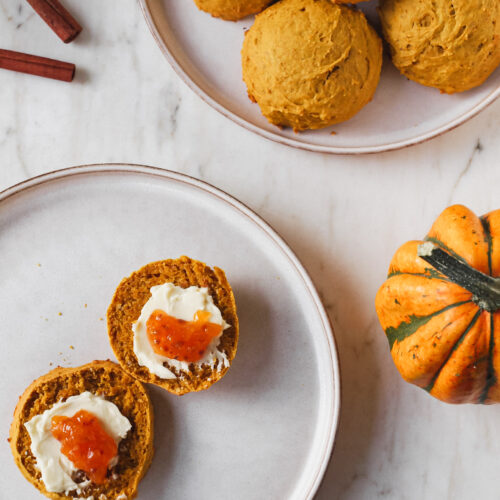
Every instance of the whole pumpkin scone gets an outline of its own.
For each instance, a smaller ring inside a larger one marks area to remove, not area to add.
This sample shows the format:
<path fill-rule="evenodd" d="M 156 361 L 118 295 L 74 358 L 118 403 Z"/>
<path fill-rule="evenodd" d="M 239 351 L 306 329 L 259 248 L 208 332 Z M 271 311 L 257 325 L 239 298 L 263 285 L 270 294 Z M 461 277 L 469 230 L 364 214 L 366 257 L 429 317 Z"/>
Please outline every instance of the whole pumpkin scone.
<path fill-rule="evenodd" d="M 381 0 L 379 10 L 385 39 L 389 43 L 393 62 L 402 74 L 412 80 L 424 85 L 437 88 L 444 93 L 452 93 L 465 91 L 481 85 L 500 64 L 500 2 L 496 0 L 455 0 L 451 2 L 447 0 Z"/>
<path fill-rule="evenodd" d="M 243 77 L 251 100 L 258 103 L 264 116 L 274 125 L 291 127 L 296 131 L 321 128 L 350 119 L 364 107 L 372 98 L 379 82 L 382 63 L 382 43 L 375 31 L 368 23 L 363 13 L 350 7 L 334 3 L 330 0 L 283 0 L 273 5 L 257 16 L 254 24 L 246 34 L 242 50 Z"/>
<path fill-rule="evenodd" d="M 150 465 L 153 455 L 153 410 L 147 393 L 142 384 L 125 373 L 118 364 L 108 361 L 96 361 L 76 368 L 57 368 L 34 381 L 25 391 L 18 401 L 10 431 L 10 445 L 16 463 L 24 476 L 44 495 L 55 500 L 67 500 L 82 498 L 132 499 L 136 497 L 138 484 Z"/>
<path fill-rule="evenodd" d="M 212 269 L 203 263 L 186 257 L 149 263 L 121 281 L 108 308 L 108 332 L 111 345 L 123 369 L 138 380 L 155 384 L 175 394 L 179 395 L 208 388 L 226 374 L 236 353 L 239 329 L 234 296 L 224 272 L 216 267 Z"/>
<path fill-rule="evenodd" d="M 259 13 L 269 5 L 274 0 L 194 0 L 199 9 L 209 13 L 213 16 L 226 20 L 232 21 L 236 21 L 253 14 Z"/>

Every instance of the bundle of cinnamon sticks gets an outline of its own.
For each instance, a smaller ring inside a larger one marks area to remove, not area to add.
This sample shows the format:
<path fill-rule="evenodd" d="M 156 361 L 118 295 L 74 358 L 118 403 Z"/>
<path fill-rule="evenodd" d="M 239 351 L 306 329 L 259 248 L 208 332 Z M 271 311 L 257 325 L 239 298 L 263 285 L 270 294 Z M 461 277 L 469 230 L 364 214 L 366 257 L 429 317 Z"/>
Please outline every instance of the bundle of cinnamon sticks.
<path fill-rule="evenodd" d="M 74 64 L 29 54 L 7 50 L 0 49 L 0 68 L 21 72 L 68 82 L 73 80 L 75 72 L 75 66 Z M 58 0 L 26 0 L 47 24 L 64 43 L 68 43 L 74 40 L 83 29 L 74 18 L 61 4 Z"/>

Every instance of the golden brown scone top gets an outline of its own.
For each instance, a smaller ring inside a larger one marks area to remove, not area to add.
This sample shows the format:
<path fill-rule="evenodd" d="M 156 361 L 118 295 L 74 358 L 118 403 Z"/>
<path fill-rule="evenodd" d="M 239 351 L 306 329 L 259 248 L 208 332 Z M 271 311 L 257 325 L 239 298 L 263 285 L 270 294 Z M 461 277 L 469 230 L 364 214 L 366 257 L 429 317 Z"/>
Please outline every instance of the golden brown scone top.
<path fill-rule="evenodd" d="M 390 45 L 394 65 L 408 78 L 424 85 L 435 87 L 446 93 L 462 92 L 482 84 L 500 63 L 500 0 L 455 0 L 451 2 L 447 0 L 382 0 L 379 8 L 385 38 Z"/>
<path fill-rule="evenodd" d="M 199 9 L 209 13 L 215 17 L 221 18 L 225 20 L 236 21 L 252 14 L 255 14 L 260 12 L 268 6 L 273 0 L 194 0 Z"/>
<path fill-rule="evenodd" d="M 336 4 L 329 0 L 282 0 L 258 15 L 254 24 L 246 34 L 242 51 L 243 78 L 246 84 L 250 99 L 258 103 L 264 116 L 272 123 L 279 126 L 290 126 L 296 131 L 320 128 L 347 120 L 353 116 L 372 99 L 379 81 L 382 62 L 382 42 L 362 13 L 350 7 Z"/>

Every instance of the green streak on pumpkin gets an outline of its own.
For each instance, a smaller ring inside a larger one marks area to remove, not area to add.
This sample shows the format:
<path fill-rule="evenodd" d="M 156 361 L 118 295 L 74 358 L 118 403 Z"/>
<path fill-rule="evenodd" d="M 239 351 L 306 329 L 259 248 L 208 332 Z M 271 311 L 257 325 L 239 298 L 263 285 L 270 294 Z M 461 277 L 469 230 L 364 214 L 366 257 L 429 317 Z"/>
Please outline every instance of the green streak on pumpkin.
<path fill-rule="evenodd" d="M 493 364 L 494 338 L 494 318 L 493 314 L 490 314 L 490 337 L 488 357 L 488 362 L 487 375 L 483 392 L 480 397 L 478 401 L 480 404 L 484 404 L 488 396 L 488 393 L 491 387 L 497 382 L 497 378 Z"/>
<path fill-rule="evenodd" d="M 433 268 L 426 268 L 424 273 L 416 273 L 397 271 L 388 274 L 387 278 L 390 278 L 394 276 L 405 275 L 415 276 L 430 279 L 439 279 L 443 281 L 449 282 L 449 279 L 443 275 Z"/>
<path fill-rule="evenodd" d="M 464 332 L 455 344 L 444 362 L 438 370 L 432 379 L 430 383 L 425 389 L 427 392 L 431 392 L 433 388 L 436 381 L 444 367 L 448 362 L 452 355 L 464 341 L 466 336 L 473 327 L 482 313 L 482 310 L 479 309 L 476 313 Z"/>
<path fill-rule="evenodd" d="M 492 240 L 489 220 L 486 218 L 480 218 L 485 234 L 485 239 L 488 245 L 488 259 L 489 273 L 492 277 Z"/>
<path fill-rule="evenodd" d="M 426 241 L 432 242 L 442 249 L 446 251 L 451 255 L 462 262 L 467 263 L 465 259 L 450 248 L 437 238 L 427 236 L 423 239 Z"/>
<path fill-rule="evenodd" d="M 385 330 L 389 343 L 391 351 L 396 341 L 400 342 L 414 333 L 434 317 L 450 309 L 466 304 L 471 301 L 464 301 L 449 305 L 427 316 L 416 316 L 412 315 L 409 322 L 402 323 L 397 327 L 389 327 Z"/>

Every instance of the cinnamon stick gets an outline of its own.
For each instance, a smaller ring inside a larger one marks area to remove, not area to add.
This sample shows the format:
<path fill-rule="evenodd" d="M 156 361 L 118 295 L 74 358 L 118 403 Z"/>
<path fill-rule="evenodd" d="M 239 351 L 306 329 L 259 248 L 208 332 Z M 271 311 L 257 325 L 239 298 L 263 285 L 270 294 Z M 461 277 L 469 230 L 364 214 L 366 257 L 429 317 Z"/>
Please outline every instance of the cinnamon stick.
<path fill-rule="evenodd" d="M 0 68 L 54 79 L 62 81 L 71 82 L 73 79 L 75 71 L 75 65 L 70 63 L 60 61 L 42 57 L 8 50 L 0 49 Z"/>
<path fill-rule="evenodd" d="M 82 28 L 69 12 L 62 6 L 58 0 L 27 0 L 28 2 L 38 14 L 60 38 L 64 43 L 68 43 L 75 39 L 82 30 Z"/>

